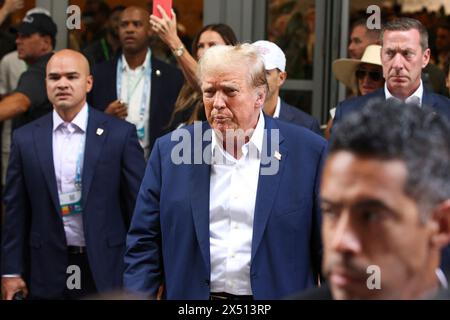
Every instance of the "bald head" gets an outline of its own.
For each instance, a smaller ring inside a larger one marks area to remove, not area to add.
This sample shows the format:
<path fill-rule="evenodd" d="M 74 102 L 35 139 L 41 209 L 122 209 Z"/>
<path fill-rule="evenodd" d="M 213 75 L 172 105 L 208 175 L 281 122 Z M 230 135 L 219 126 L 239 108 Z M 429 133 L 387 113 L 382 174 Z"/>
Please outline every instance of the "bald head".
<path fill-rule="evenodd" d="M 88 61 L 84 55 L 77 51 L 76 51 L 69 49 L 62 49 L 64 50 L 57 51 L 50 59 L 47 64 L 47 76 L 48 74 L 49 67 L 53 61 L 58 61 L 68 59 L 74 61 L 77 65 L 75 66 L 87 75 L 91 74 L 90 73 L 90 69 Z"/>
<path fill-rule="evenodd" d="M 149 12 L 145 9 L 141 7 L 137 6 L 129 6 L 124 10 L 122 11 L 121 16 L 122 16 L 125 14 L 129 14 L 131 13 L 141 15 L 142 17 L 146 22 L 149 26 L 149 20 L 150 16 Z"/>
<path fill-rule="evenodd" d="M 93 82 L 92 76 L 90 75 L 89 64 L 87 60 L 81 53 L 69 49 L 65 49 L 55 53 L 48 62 L 46 70 L 46 83 L 48 99 L 53 105 L 58 114 L 66 121 L 71 121 L 76 114 L 82 109 L 86 102 L 86 95 L 91 90 Z"/>
<path fill-rule="evenodd" d="M 152 32 L 149 21 L 149 13 L 144 9 L 136 6 L 132 6 L 125 9 L 121 14 L 119 28 L 119 37 L 122 48 L 125 54 L 132 54 L 146 52 L 148 47 L 149 39 L 152 34 Z"/>

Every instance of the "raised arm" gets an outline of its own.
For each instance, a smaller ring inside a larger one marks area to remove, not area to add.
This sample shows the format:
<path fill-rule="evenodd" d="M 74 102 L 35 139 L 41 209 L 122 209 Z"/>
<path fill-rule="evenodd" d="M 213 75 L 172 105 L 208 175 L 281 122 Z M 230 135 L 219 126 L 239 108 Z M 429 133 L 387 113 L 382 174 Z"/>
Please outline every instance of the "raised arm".
<path fill-rule="evenodd" d="M 169 48 L 173 52 L 186 79 L 192 87 L 200 92 L 200 88 L 196 74 L 197 63 L 196 61 L 184 46 L 177 32 L 177 24 L 175 12 L 172 9 L 172 18 L 169 18 L 168 16 L 161 6 L 158 5 L 158 9 L 162 16 L 162 18 L 158 18 L 157 16 L 153 15 L 150 16 L 150 22 L 152 29 Z"/>

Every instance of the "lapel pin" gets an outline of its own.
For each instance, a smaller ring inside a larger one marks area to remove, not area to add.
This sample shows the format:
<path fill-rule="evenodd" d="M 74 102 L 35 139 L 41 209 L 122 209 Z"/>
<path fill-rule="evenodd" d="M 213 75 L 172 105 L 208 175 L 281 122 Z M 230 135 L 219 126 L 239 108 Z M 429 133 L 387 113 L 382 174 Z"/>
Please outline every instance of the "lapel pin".
<path fill-rule="evenodd" d="M 156 75 L 159 76 L 161 76 L 161 71 L 157 69 L 156 71 Z"/>
<path fill-rule="evenodd" d="M 99 136 L 103 134 L 104 130 L 100 128 L 98 128 L 96 132 L 97 135 Z"/>
<path fill-rule="evenodd" d="M 281 161 L 282 155 L 277 151 L 275 151 L 274 156 L 277 160 Z"/>

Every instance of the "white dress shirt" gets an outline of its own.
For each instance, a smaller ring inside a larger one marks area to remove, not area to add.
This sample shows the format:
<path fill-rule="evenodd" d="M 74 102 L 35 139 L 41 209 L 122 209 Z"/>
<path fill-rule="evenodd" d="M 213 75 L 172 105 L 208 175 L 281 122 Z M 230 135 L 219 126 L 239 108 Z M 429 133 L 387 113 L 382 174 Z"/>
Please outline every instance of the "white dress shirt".
<path fill-rule="evenodd" d="M 281 106 L 281 101 L 280 97 L 278 97 L 277 102 L 277 103 L 276 107 L 274 111 L 273 118 L 279 118 L 280 114 Z"/>
<path fill-rule="evenodd" d="M 406 98 L 404 102 L 407 103 L 416 103 L 420 106 L 422 105 L 423 93 L 424 92 L 422 80 L 420 80 L 420 84 L 418 88 L 413 94 Z M 386 100 L 390 99 L 388 98 L 393 98 L 399 100 L 398 98 L 392 95 L 387 87 L 387 86 L 386 82 L 384 88 Z"/>
<path fill-rule="evenodd" d="M 212 160 L 210 182 L 210 250 L 211 274 L 211 292 L 225 292 L 237 295 L 253 295 L 250 280 L 250 269 L 254 214 L 260 166 L 264 129 L 264 117 L 261 111 L 257 125 L 248 143 L 242 146 L 242 157 L 238 160 L 225 151 L 215 132 L 212 136 Z"/>
<path fill-rule="evenodd" d="M 64 121 L 54 109 L 53 114 L 53 157 L 58 193 L 67 193 L 76 191 L 75 181 L 77 161 L 81 159 L 80 164 L 82 170 L 83 164 L 83 155 L 80 159 L 80 152 L 84 155 L 84 150 L 79 149 L 85 145 L 84 141 L 86 133 L 88 118 L 88 108 L 86 103 L 81 110 L 70 123 Z M 64 227 L 67 243 L 67 245 L 76 246 L 85 246 L 85 240 L 83 228 L 83 219 L 82 214 L 76 214 L 63 217 Z"/>
<path fill-rule="evenodd" d="M 122 76 L 121 85 L 120 100 L 124 101 L 128 107 L 128 114 L 125 120 L 134 124 L 137 128 L 142 125 L 144 126 L 144 135 L 143 139 L 139 139 L 142 148 L 144 149 L 145 157 L 148 158 L 149 152 L 149 120 L 150 98 L 150 90 L 144 94 L 144 84 L 147 80 L 150 84 L 151 79 L 150 72 L 151 65 L 150 64 L 151 53 L 148 49 L 144 63 L 140 66 L 134 69 L 134 70 L 130 68 L 123 54 L 122 57 L 122 67 L 121 78 Z M 141 106 L 145 106 L 144 117 L 143 119 L 140 118 Z M 141 100 L 145 98 L 145 102 Z"/>

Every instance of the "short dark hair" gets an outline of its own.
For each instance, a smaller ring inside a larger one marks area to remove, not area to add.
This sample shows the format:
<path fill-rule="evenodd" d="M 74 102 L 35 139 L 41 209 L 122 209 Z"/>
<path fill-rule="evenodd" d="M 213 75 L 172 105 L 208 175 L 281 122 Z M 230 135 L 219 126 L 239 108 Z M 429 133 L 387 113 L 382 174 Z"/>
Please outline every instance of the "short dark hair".
<path fill-rule="evenodd" d="M 197 52 L 198 48 L 197 48 L 201 35 L 206 31 L 214 31 L 218 33 L 222 38 L 224 41 L 226 45 L 236 45 L 238 42 L 237 38 L 232 28 L 226 24 L 220 23 L 216 23 L 218 24 L 210 24 L 203 27 L 196 35 L 192 43 L 192 52 L 195 59 L 197 59 Z"/>
<path fill-rule="evenodd" d="M 426 29 L 420 21 L 415 19 L 406 17 L 397 18 L 386 23 L 383 27 L 381 33 L 381 40 L 383 40 L 384 32 L 387 31 L 408 31 L 413 29 L 418 31 L 420 36 L 420 44 L 423 52 L 424 51 L 429 48 L 428 38 L 429 39 L 428 33 Z"/>
<path fill-rule="evenodd" d="M 404 191 L 410 197 L 416 200 L 419 207 L 422 221 L 426 221 L 432 209 L 441 202 L 450 198 L 450 124 L 447 119 L 436 114 L 433 110 L 403 103 L 391 99 L 385 102 L 370 104 L 358 112 L 354 112 L 337 124 L 330 141 L 329 153 L 332 154 L 341 151 L 347 151 L 357 155 L 382 160 L 399 160 L 405 163 L 407 170 L 407 178 Z"/>

